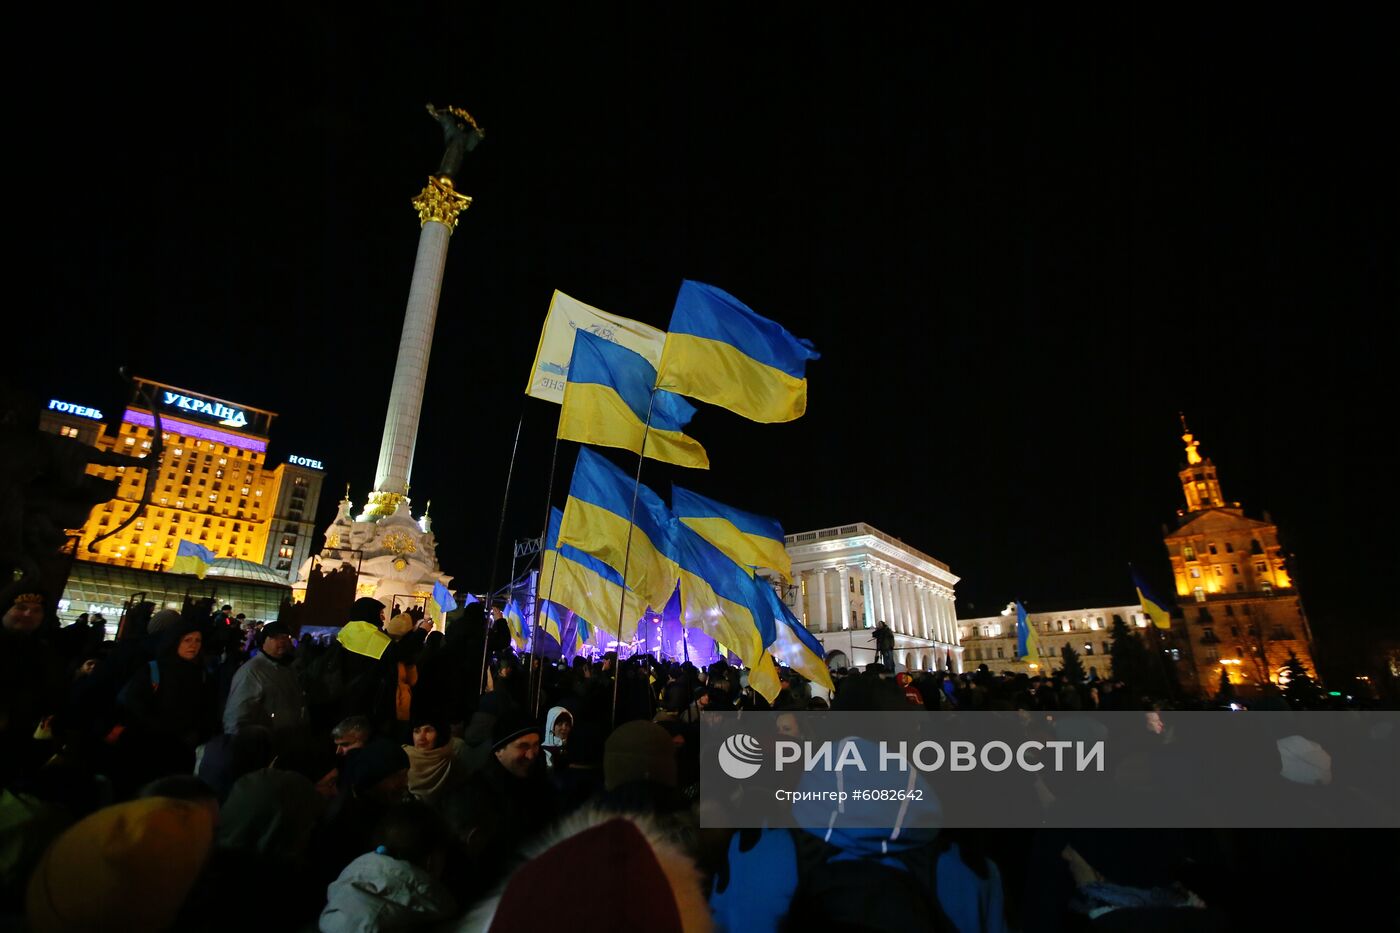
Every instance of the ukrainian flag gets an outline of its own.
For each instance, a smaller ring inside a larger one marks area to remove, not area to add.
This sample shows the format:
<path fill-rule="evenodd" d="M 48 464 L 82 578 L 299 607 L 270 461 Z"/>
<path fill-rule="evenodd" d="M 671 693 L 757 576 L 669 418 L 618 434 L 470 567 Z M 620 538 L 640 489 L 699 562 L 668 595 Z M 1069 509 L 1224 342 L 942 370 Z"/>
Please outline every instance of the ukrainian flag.
<path fill-rule="evenodd" d="M 806 407 L 807 385 L 805 374 L 806 361 L 820 357 L 809 341 L 797 339 L 782 326 L 759 315 L 724 291 L 698 282 L 683 281 L 676 303 L 660 364 L 658 384 L 683 395 L 723 407 L 757 422 L 788 422 L 804 415 Z"/>
<path fill-rule="evenodd" d="M 697 409 L 682 396 L 656 388 L 656 371 L 641 354 L 586 331 L 577 331 L 560 414 L 557 436 L 562 439 L 629 450 L 663 462 L 701 469 L 709 469 L 708 455 L 698 441 L 682 432 Z"/>
<path fill-rule="evenodd" d="M 537 591 L 543 599 L 572 611 L 586 641 L 592 631 L 585 618 L 595 619 L 598 627 L 618 639 L 617 624 L 619 606 L 623 607 L 623 630 L 633 626 L 646 613 L 647 605 L 623 586 L 621 574 L 604 562 L 566 544 L 558 544 L 563 512 L 556 508 L 551 510 L 551 520 L 546 540 L 550 546 L 543 556 Z"/>
<path fill-rule="evenodd" d="M 1170 611 L 1166 603 L 1156 597 L 1141 578 L 1135 568 L 1130 567 L 1133 581 L 1143 610 L 1158 629 L 1171 629 Z"/>
<path fill-rule="evenodd" d="M 825 652 L 822 645 L 802 624 L 775 593 L 773 588 L 760 580 L 760 584 L 767 595 L 767 601 L 776 622 L 776 638 L 770 650 L 773 656 L 808 679 L 834 693 L 835 689 L 825 658 Z"/>
<path fill-rule="evenodd" d="M 434 584 L 432 596 L 427 608 L 431 618 L 440 625 L 442 625 L 448 613 L 459 608 L 451 592 L 439 581 Z"/>
<path fill-rule="evenodd" d="M 176 573 L 194 573 L 198 578 L 203 579 L 208 568 L 216 559 L 216 555 L 208 548 L 194 542 L 186 540 L 181 540 L 178 545 L 176 557 L 172 563 L 169 572 Z"/>
<path fill-rule="evenodd" d="M 674 553 L 679 570 L 682 622 L 685 626 L 699 629 L 716 641 L 728 646 L 751 669 L 750 684 L 770 702 L 779 689 L 776 673 L 766 647 L 776 641 L 775 619 L 762 594 L 763 583 L 691 529 L 677 523 L 673 539 Z"/>
<path fill-rule="evenodd" d="M 507 605 L 504 615 L 510 630 L 512 641 L 517 651 L 525 651 L 529 641 L 529 627 L 525 619 L 524 614 L 518 602 L 513 597 Z"/>
<path fill-rule="evenodd" d="M 1033 626 L 1029 623 L 1026 611 L 1021 603 L 1018 601 L 1014 603 L 1016 613 L 1017 655 L 1020 660 L 1025 660 L 1039 656 L 1038 634 Z"/>
<path fill-rule="evenodd" d="M 785 546 L 784 532 L 777 520 L 752 513 L 718 502 L 677 486 L 672 487 L 672 510 L 678 520 L 696 532 L 741 566 L 761 567 L 775 571 L 786 581 L 791 582 L 791 561 Z"/>
<path fill-rule="evenodd" d="M 676 587 L 676 562 L 668 556 L 673 529 L 679 526 L 662 500 L 650 488 L 636 485 L 634 480 L 601 455 L 586 447 L 580 449 L 558 540 L 612 567 L 625 569 L 626 584 L 646 605 L 664 606 Z M 599 625 L 610 624 L 601 616 L 585 611 L 584 615 Z M 635 488 L 635 521 L 628 522 L 632 518 Z M 629 524 L 631 544 L 628 550 Z"/>

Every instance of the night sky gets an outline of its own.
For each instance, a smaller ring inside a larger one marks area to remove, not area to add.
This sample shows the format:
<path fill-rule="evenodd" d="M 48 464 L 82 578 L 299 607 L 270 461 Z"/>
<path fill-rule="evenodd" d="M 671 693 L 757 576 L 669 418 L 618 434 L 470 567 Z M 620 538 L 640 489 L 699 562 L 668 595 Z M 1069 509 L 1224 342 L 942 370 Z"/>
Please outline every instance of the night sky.
<path fill-rule="evenodd" d="M 789 532 L 864 520 L 947 562 L 959 576 L 959 614 L 992 614 L 1017 597 L 1033 610 L 1132 602 L 1129 560 L 1169 592 L 1161 529 L 1180 506 L 1178 410 L 1186 411 L 1230 498 L 1279 522 L 1320 638 L 1376 607 L 1375 585 L 1394 577 L 1393 426 L 1395 153 L 1390 143 L 1396 65 L 1384 29 L 1351 10 L 1266 14 L 1049 10 L 1003 16 L 965 6 L 922 21 L 871 12 L 662 7 L 613 13 L 457 3 L 383 17 L 231 8 L 221 20 L 139 22 L 124 8 L 40 26 L 65 40 L 39 49 L 13 94 L 10 238 L 22 329 L 43 352 L 10 354 L 5 376 L 31 393 L 120 412 L 125 393 L 116 368 L 278 412 L 271 456 L 299 453 L 327 463 L 322 528 L 347 482 L 360 506 L 373 476 L 418 232 L 410 200 L 439 162 L 442 138 L 424 103 L 464 105 L 488 132 L 458 184 L 476 200 L 452 239 L 412 482 L 416 506 L 431 498 L 443 570 L 484 589 L 516 422 L 525 415 L 506 539 L 539 533 L 557 408 L 522 395 L 552 289 L 664 328 L 683 277 L 718 285 L 817 345 L 807 417 L 792 424 L 763 426 L 703 405 L 690 430 L 710 451 L 710 474 L 647 464 L 643 480 L 664 493 L 671 480 L 780 519 Z M 574 450 L 563 444 L 554 496 L 562 504 Z"/>

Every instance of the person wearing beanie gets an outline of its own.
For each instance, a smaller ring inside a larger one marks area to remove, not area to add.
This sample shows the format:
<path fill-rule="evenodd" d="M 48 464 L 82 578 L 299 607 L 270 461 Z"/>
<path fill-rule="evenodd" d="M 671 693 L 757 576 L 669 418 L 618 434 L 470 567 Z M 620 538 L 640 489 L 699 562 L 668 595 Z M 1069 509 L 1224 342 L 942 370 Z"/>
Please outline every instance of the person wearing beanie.
<path fill-rule="evenodd" d="M 284 738 L 304 729 L 306 717 L 301 687 L 291 665 L 293 654 L 290 632 L 281 623 L 273 622 L 264 626 L 259 634 L 259 652 L 237 670 L 233 678 L 223 717 L 224 732 L 232 734 L 249 725 L 263 726 L 272 730 L 275 739 Z"/>
<path fill-rule="evenodd" d="M 412 632 L 418 626 L 413 617 L 406 613 L 400 613 L 392 618 L 385 626 L 385 632 L 392 638 L 396 640 L 400 639 Z"/>
<path fill-rule="evenodd" d="M 656 823 L 644 816 L 620 815 L 587 808 L 566 819 L 523 851 L 526 860 L 487 898 L 476 906 L 457 928 L 460 933 L 485 933 L 548 928 L 555 925 L 551 906 L 541 899 L 541 892 L 557 889 L 561 879 L 576 877 L 586 866 L 605 865 L 615 877 L 627 879 L 627 893 L 593 909 L 570 911 L 567 927 L 576 933 L 606 933 L 617 930 L 665 930 L 686 933 L 706 933 L 714 928 L 698 869 L 689 855 L 672 841 Z"/>
<path fill-rule="evenodd" d="M 518 844 L 550 824 L 555 817 L 557 808 L 553 789 L 540 762 L 542 730 L 536 721 L 522 714 L 503 714 L 495 721 L 492 734 L 492 752 L 481 769 L 473 773 L 461 790 L 452 795 L 453 821 L 469 839 L 468 852 L 484 865 L 499 866 Z M 483 876 L 480 892 L 490 887 Z"/>
<path fill-rule="evenodd" d="M 138 930 L 154 933 L 171 928 L 184 900 L 197 879 L 211 850 L 215 823 L 208 808 L 188 801 L 157 797 L 128 802 L 99 810 L 68 829 L 51 845 L 30 878 L 26 900 L 26 914 L 32 933 L 73 933 Z"/>

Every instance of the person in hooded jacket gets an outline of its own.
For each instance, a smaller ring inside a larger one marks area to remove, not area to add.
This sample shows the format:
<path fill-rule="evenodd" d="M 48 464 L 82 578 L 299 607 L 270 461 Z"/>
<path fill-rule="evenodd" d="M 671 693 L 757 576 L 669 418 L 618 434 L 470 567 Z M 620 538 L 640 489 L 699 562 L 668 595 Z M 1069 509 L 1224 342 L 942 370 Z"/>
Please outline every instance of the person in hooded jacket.
<path fill-rule="evenodd" d="M 217 699 L 214 683 L 202 664 L 203 635 L 197 624 L 182 621 L 164 630 L 164 640 L 156 658 L 135 672 L 122 693 L 124 698 L 123 723 L 133 732 L 174 738 L 191 750 L 208 740 L 218 730 Z"/>

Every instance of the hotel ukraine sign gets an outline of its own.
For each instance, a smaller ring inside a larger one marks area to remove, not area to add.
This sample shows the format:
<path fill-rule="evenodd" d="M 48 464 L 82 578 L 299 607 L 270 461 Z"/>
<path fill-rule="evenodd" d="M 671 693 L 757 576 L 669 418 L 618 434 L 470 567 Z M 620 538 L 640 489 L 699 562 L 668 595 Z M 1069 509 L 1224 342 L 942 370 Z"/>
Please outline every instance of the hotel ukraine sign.
<path fill-rule="evenodd" d="M 214 402 L 168 390 L 161 392 L 162 403 L 166 406 L 210 418 L 225 426 L 233 428 L 243 428 L 249 423 L 244 410 L 219 402 Z"/>

